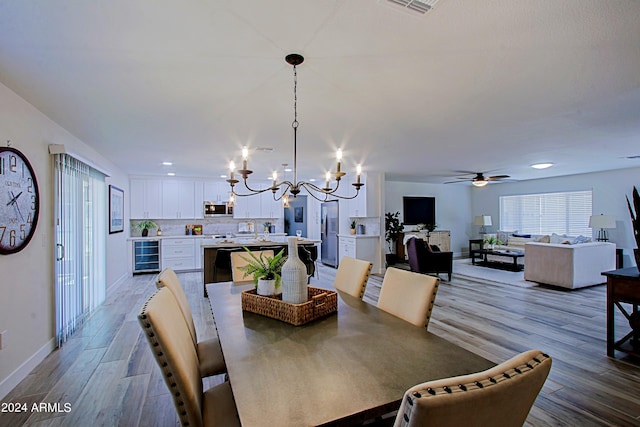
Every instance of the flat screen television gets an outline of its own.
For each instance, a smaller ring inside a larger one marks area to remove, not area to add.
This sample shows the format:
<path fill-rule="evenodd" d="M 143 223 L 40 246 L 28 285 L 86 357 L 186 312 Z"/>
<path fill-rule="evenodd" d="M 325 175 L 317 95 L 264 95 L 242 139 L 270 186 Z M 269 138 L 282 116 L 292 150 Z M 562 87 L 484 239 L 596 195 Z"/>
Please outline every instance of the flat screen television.
<path fill-rule="evenodd" d="M 403 199 L 403 221 L 406 225 L 429 224 L 436 224 L 435 197 L 421 197 L 405 196 Z"/>

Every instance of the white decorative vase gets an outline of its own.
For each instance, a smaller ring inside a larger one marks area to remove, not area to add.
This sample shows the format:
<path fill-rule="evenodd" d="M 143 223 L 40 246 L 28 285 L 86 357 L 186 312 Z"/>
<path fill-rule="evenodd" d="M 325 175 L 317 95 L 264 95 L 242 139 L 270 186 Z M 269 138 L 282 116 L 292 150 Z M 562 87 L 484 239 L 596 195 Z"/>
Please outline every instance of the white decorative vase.
<path fill-rule="evenodd" d="M 276 281 L 275 279 L 270 280 L 264 279 L 258 279 L 257 292 L 258 295 L 269 296 L 275 295 L 276 293 L 275 285 Z"/>
<path fill-rule="evenodd" d="M 281 271 L 282 293 L 282 301 L 298 304 L 303 303 L 307 301 L 308 297 L 306 270 L 305 264 L 299 259 L 297 245 L 297 237 L 288 237 L 288 259 L 283 265 Z"/>

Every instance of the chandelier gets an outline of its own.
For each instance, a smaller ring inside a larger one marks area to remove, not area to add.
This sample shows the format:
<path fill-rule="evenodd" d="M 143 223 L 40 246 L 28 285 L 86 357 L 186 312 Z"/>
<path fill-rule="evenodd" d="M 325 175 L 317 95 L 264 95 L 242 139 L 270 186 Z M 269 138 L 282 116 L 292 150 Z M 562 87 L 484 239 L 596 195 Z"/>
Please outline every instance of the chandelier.
<path fill-rule="evenodd" d="M 336 153 L 337 163 L 335 172 L 325 172 L 325 187 L 320 187 L 310 182 L 297 180 L 297 131 L 299 124 L 297 117 L 297 68 L 304 60 L 303 56 L 296 54 L 290 54 L 285 57 L 285 61 L 293 67 L 294 83 L 294 119 L 292 123 L 293 133 L 293 181 L 285 180 L 278 182 L 277 172 L 273 171 L 271 187 L 261 189 L 252 189 L 248 182 L 248 177 L 254 171 L 248 170 L 248 148 L 244 147 L 242 151 L 242 168 L 236 171 L 241 177 L 247 193 L 236 193 L 235 187 L 240 181 L 235 179 L 236 167 L 233 161 L 229 162 L 230 176 L 226 181 L 230 184 L 231 192 L 229 201 L 230 205 L 234 204 L 235 196 L 242 197 L 256 195 L 269 191 L 273 193 L 274 200 L 278 201 L 282 200 L 284 205 L 288 206 L 289 195 L 296 197 L 304 187 L 307 193 L 319 201 L 328 201 L 330 196 L 342 199 L 353 199 L 358 196 L 360 189 L 365 184 L 361 182 L 361 166 L 357 165 L 356 182 L 352 183 L 355 188 L 355 194 L 348 196 L 337 194 L 341 180 L 347 174 L 341 170 L 342 152 L 339 148 Z M 335 187 L 331 186 L 332 176 L 335 181 Z"/>

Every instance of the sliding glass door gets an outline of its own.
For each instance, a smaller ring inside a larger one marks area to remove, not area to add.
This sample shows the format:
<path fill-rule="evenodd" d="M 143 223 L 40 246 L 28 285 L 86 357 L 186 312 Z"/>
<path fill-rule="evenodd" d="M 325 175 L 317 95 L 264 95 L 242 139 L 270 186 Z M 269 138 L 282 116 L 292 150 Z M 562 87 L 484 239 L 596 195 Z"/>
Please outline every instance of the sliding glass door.
<path fill-rule="evenodd" d="M 56 329 L 57 346 L 61 346 L 75 330 L 105 298 L 106 290 L 106 233 L 107 227 L 106 188 L 104 175 L 80 161 L 66 154 L 55 154 L 55 234 L 56 250 L 55 273 Z"/>

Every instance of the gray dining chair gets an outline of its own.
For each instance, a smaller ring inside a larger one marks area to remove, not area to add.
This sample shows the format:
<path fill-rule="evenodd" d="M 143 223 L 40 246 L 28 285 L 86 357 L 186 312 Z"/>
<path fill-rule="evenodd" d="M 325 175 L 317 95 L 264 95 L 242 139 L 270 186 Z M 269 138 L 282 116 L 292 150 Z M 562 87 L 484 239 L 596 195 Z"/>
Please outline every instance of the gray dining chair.
<path fill-rule="evenodd" d="M 182 284 L 174 271 L 170 268 L 166 268 L 156 277 L 156 286 L 159 290 L 164 287 L 168 288 L 175 299 L 179 307 L 190 334 L 194 348 L 198 357 L 201 377 L 206 377 L 226 373 L 226 366 L 218 338 L 217 337 L 201 341 L 198 341 L 192 313 L 185 293 Z"/>
<path fill-rule="evenodd" d="M 414 325 L 428 327 L 440 279 L 435 277 L 390 267 L 386 270 L 379 296 L 377 307 Z"/>
<path fill-rule="evenodd" d="M 198 356 L 191 342 L 192 338 L 177 301 L 169 288 L 161 288 L 147 300 L 139 312 L 138 319 L 173 400 L 174 405 L 182 425 L 199 427 L 206 426 L 240 426 L 236 407 L 230 384 L 225 382 L 204 391 L 199 369 Z"/>
<path fill-rule="evenodd" d="M 447 426 L 486 427 L 484 426 L 520 427 L 524 424 L 532 406 L 536 399 L 551 369 L 552 359 L 540 350 L 528 350 L 492 368 L 478 373 L 430 381 L 412 387 L 406 391 L 395 419 L 394 427 Z"/>
<path fill-rule="evenodd" d="M 371 262 L 350 257 L 344 256 L 340 261 L 334 281 L 334 287 L 338 290 L 342 291 L 357 298 L 363 298 L 369 276 L 372 266 Z"/>

